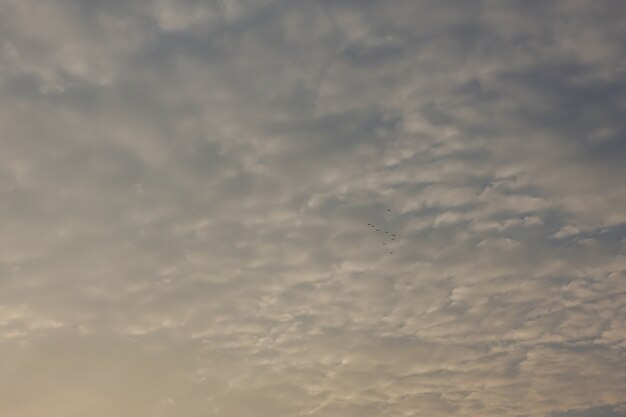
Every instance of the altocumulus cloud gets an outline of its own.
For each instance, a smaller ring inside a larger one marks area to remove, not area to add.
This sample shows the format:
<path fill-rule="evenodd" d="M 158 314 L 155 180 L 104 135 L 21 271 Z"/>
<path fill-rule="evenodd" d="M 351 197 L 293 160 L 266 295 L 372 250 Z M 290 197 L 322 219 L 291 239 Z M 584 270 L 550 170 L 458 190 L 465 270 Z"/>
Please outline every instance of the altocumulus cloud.
<path fill-rule="evenodd" d="M 13 417 L 260 416 L 620 416 L 626 396 L 626 185 L 626 23 L 626 3 L 619 1 L 441 1 L 89 0 L 0 0 L 0 414 Z M 398 235 L 390 255 L 367 222 L 382 225 Z"/>

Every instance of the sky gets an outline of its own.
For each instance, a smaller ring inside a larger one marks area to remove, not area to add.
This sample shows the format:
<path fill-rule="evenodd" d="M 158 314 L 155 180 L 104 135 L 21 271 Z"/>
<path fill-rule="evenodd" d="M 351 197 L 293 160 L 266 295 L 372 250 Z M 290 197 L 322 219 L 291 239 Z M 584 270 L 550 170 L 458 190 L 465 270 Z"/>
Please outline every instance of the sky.
<path fill-rule="evenodd" d="M 626 2 L 619 0 L 463 0 L 219 0 L 0 0 L 0 415 L 14 417 L 613 417 L 626 416 L 626 109 Z"/>

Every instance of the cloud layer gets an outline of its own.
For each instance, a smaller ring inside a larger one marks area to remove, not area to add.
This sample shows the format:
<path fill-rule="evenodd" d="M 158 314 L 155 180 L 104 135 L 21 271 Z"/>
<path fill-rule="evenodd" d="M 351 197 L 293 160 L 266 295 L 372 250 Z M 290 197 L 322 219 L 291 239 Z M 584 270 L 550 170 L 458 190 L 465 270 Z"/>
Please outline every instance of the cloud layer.
<path fill-rule="evenodd" d="M 625 416 L 626 380 L 626 185 L 626 60 L 626 3 L 619 1 L 338 1 L 62 0 L 53 2 L 0 0 L 0 414 L 14 417 L 145 416 L 485 416 Z M 385 229 L 398 237 L 382 246 Z"/>

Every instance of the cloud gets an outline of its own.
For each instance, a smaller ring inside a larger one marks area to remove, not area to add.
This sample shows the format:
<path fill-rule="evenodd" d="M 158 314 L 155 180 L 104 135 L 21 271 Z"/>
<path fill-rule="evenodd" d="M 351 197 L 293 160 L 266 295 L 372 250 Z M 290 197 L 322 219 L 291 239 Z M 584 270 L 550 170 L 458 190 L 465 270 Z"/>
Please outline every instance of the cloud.
<path fill-rule="evenodd" d="M 0 412 L 10 416 L 304 415 L 558 416 L 617 415 L 625 390 L 626 258 L 624 164 L 624 4 L 617 1 L 496 2 L 254 1 L 115 1 L 65 0 L 49 4 L 7 0 L 0 2 L 0 220 L 0 355 Z"/>

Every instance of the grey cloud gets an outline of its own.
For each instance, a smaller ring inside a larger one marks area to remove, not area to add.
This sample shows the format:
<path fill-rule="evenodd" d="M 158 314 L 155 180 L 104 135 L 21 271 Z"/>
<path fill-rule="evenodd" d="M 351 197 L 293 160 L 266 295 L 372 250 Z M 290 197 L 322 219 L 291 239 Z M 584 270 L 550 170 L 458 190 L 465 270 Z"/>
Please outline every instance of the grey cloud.
<path fill-rule="evenodd" d="M 551 414 L 551 417 L 616 417 L 623 416 L 624 412 L 623 409 L 620 413 L 619 406 L 601 406 L 580 410 L 575 410 L 558 413 Z"/>
<path fill-rule="evenodd" d="M 0 142 L 0 358 L 0 411 L 15 417 L 46 413 L 68 416 L 325 415 L 539 416 L 618 415 L 625 388 L 626 313 L 623 161 L 623 3 L 618 1 L 399 2 L 169 1 L 65 1 L 53 3 L 0 0 Z M 383 247 L 385 229 L 398 236 Z"/>

